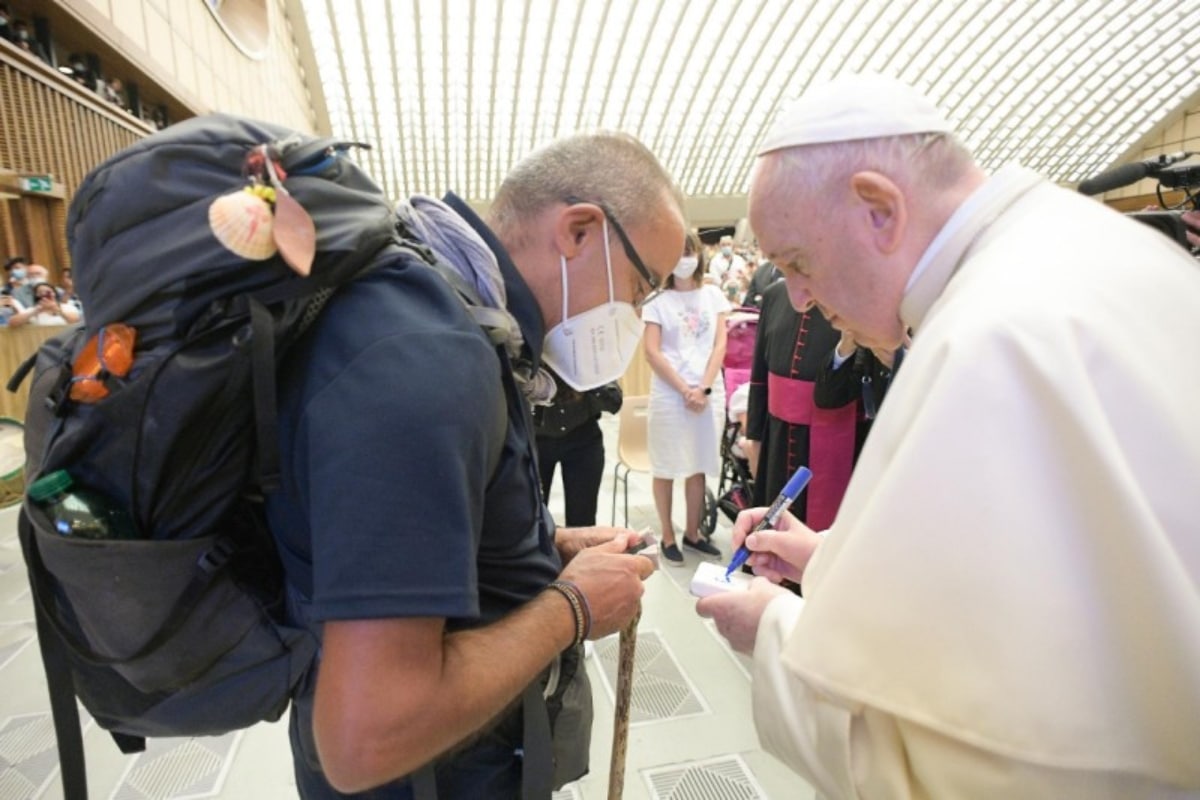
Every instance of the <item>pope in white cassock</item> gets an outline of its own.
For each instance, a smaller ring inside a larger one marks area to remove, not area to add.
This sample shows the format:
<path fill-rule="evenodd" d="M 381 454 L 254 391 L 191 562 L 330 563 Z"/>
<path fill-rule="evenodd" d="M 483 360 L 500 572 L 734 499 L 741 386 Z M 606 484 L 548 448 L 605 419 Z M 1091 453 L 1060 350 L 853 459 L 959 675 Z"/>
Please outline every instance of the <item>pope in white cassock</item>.
<path fill-rule="evenodd" d="M 754 714 L 762 743 L 830 798 L 1053 798 L 1057 800 L 1200 797 L 1200 368 L 1200 265 L 1165 236 L 1014 164 L 989 177 L 971 160 L 936 107 L 909 87 L 878 76 L 848 76 L 808 93 L 780 115 L 761 150 L 750 193 L 750 220 L 766 256 L 784 271 L 794 306 L 818 305 L 835 327 L 851 330 L 865 346 L 892 349 L 910 327 L 914 342 L 878 416 L 832 528 L 818 535 L 793 518 L 746 539 L 755 571 L 770 579 L 803 577 L 803 600 L 762 579 L 745 592 L 706 597 L 697 606 L 737 648 L 754 656 Z M 733 531 L 736 546 L 764 512 L 743 512 Z"/>

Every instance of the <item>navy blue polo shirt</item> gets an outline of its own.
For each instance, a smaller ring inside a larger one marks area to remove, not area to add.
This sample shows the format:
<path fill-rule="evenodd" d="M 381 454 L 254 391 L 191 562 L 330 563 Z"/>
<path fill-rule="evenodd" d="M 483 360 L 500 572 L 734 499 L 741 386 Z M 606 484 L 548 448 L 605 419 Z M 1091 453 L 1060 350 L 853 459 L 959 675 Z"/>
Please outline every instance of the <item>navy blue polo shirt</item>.
<path fill-rule="evenodd" d="M 417 258 L 400 257 L 339 291 L 285 364 L 280 380 L 280 452 L 284 473 L 283 489 L 267 501 L 270 525 L 280 543 L 290 583 L 310 600 L 309 615 L 313 621 L 421 616 L 445 617 L 450 630 L 493 621 L 540 593 L 562 568 L 553 544 L 553 524 L 540 498 L 528 409 L 523 400 L 506 391 L 499 354 L 440 275 Z M 509 290 L 533 341 L 541 346 L 541 321 L 530 293 L 500 248 Z"/>
<path fill-rule="evenodd" d="M 282 489 L 268 499 L 267 514 L 286 566 L 292 622 L 428 616 L 446 618 L 450 631 L 490 623 L 538 595 L 562 568 L 553 544 L 554 524 L 541 499 L 529 409 L 516 390 L 506 364 L 441 275 L 413 255 L 390 260 L 335 294 L 311 329 L 284 362 L 279 381 Z M 522 762 L 507 740 L 483 737 L 438 766 L 438 788 L 443 797 L 517 796 Z M 445 200 L 479 232 L 498 258 L 508 294 L 508 304 L 527 342 L 522 358 L 536 366 L 543 336 L 543 323 L 535 299 L 498 241 L 465 204 L 450 195 Z M 311 731 L 315 674 L 310 672 L 294 699 L 290 729 L 298 791 L 307 800 L 341 797 L 322 776 Z M 355 797 L 412 800 L 412 786 L 404 778 Z"/>

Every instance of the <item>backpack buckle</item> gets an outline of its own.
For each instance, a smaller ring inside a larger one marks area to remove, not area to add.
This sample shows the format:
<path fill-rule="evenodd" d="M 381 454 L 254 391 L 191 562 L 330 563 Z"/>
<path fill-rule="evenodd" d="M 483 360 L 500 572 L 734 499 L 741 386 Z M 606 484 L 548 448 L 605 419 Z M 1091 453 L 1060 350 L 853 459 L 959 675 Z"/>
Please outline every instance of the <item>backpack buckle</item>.
<path fill-rule="evenodd" d="M 51 412 L 55 417 L 61 417 L 65 415 L 68 402 L 72 376 L 72 372 L 69 364 L 64 364 L 61 368 L 52 385 L 43 398 L 43 402 L 47 410 Z"/>
<path fill-rule="evenodd" d="M 209 575 L 217 573 L 229 563 L 236 549 L 231 541 L 225 537 L 217 540 L 213 547 L 201 554 L 197 561 L 197 565 L 200 570 Z"/>

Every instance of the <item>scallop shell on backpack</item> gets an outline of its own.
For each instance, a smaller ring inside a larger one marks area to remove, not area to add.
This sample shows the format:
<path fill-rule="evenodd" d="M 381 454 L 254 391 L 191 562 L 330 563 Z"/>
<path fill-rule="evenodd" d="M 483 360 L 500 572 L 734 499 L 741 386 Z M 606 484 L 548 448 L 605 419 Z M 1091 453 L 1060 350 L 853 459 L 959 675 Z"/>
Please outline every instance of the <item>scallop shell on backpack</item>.
<path fill-rule="evenodd" d="M 216 198 L 210 205 L 208 213 L 210 228 L 219 242 L 235 254 L 250 260 L 264 260 L 276 255 L 277 249 L 273 235 L 273 215 L 270 205 L 262 198 L 245 191 L 239 191 Z"/>

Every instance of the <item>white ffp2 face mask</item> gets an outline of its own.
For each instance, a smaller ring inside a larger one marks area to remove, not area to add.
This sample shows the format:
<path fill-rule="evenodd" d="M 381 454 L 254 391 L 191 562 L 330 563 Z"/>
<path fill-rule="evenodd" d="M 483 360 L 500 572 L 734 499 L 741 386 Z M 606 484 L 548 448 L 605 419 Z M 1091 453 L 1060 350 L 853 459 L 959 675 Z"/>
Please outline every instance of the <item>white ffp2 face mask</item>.
<path fill-rule="evenodd" d="M 687 279 L 693 276 L 698 266 L 699 262 L 698 257 L 694 256 L 683 256 L 673 270 L 673 275 L 679 279 Z"/>
<path fill-rule="evenodd" d="M 607 224 L 605 220 L 603 230 L 609 297 L 609 301 L 568 318 L 568 282 L 565 256 L 560 256 L 563 291 L 562 298 L 563 320 L 545 335 L 542 359 L 573 389 L 583 392 L 616 380 L 623 375 L 636 352 L 645 326 L 630 303 L 615 301 Z"/>

